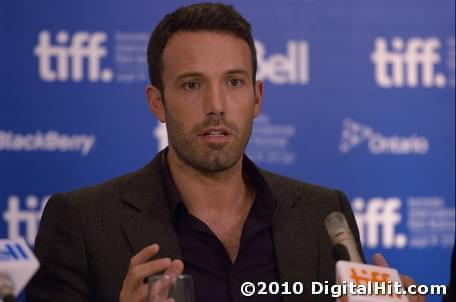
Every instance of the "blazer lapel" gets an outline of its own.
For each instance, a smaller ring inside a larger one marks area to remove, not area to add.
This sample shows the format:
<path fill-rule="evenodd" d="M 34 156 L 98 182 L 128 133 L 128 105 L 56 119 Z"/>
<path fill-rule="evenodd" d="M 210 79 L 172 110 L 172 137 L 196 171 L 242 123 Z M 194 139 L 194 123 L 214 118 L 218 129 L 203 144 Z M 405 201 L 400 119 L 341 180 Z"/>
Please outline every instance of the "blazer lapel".
<path fill-rule="evenodd" d="M 136 181 L 132 183 L 124 195 L 124 202 L 138 210 L 138 214 L 128 221 L 123 224 L 123 230 L 135 254 L 145 247 L 154 243 L 158 243 L 161 249 L 155 258 L 166 257 L 173 259 L 182 258 L 180 249 L 178 239 L 171 221 L 171 216 L 164 189 L 160 167 L 160 159 L 161 153 L 159 153 L 150 164 L 138 172 Z"/>
<path fill-rule="evenodd" d="M 309 297 L 311 290 L 311 282 L 317 280 L 318 276 L 318 239 L 312 212 L 312 202 L 311 197 L 308 198 L 301 193 L 303 187 L 297 187 L 293 189 L 290 184 L 278 183 L 269 177 L 266 177 L 277 201 L 277 207 L 273 216 L 272 227 L 273 237 L 281 281 L 296 282 L 294 281 L 304 282 L 304 296 Z M 298 301 L 302 301 L 303 296 L 295 295 L 283 296 L 285 302 Z"/>

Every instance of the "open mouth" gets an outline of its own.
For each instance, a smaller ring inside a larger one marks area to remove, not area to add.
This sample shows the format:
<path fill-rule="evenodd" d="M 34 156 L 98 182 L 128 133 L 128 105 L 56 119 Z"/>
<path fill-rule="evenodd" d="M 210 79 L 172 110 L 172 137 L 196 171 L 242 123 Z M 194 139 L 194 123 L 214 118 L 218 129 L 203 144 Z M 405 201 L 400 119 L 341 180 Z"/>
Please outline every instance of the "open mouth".
<path fill-rule="evenodd" d="M 209 128 L 211 129 L 206 129 L 201 132 L 200 136 L 204 139 L 209 142 L 226 142 L 229 137 L 230 137 L 230 133 L 226 129 L 222 128 Z"/>
<path fill-rule="evenodd" d="M 226 136 L 229 134 L 225 131 L 221 130 L 215 130 L 211 131 L 208 131 L 203 133 L 203 136 L 214 137 L 221 137 Z"/>

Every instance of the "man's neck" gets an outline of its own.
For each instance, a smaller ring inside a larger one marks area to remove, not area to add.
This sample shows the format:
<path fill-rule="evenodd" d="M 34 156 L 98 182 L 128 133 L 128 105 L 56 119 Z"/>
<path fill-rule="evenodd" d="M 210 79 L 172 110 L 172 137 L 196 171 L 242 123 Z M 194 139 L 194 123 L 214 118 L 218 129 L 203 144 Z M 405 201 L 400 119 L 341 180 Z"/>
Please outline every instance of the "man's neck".
<path fill-rule="evenodd" d="M 212 217 L 224 214 L 237 213 L 246 207 L 250 208 L 251 203 L 255 194 L 253 188 L 249 184 L 247 178 L 243 173 L 242 168 L 243 155 L 234 166 L 225 171 L 211 173 L 199 171 L 186 163 L 170 148 L 167 155 L 167 159 L 170 171 L 177 188 L 189 212 L 198 217 Z"/>

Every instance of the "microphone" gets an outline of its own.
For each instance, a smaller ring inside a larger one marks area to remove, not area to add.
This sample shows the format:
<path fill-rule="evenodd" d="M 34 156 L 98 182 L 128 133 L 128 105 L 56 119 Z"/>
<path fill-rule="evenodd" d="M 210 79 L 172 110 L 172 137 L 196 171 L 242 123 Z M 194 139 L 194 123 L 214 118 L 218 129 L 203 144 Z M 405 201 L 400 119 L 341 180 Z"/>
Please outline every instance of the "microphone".
<path fill-rule="evenodd" d="M 336 277 L 338 285 L 343 286 L 345 290 L 341 290 L 337 295 L 332 297 L 339 297 L 338 301 L 347 302 L 361 302 L 400 301 L 405 302 L 409 299 L 397 289 L 402 285 L 397 269 L 365 264 L 358 251 L 356 242 L 346 220 L 345 216 L 340 212 L 331 212 L 325 219 L 325 225 L 334 247 L 333 248 L 333 254 L 336 259 Z"/>
<path fill-rule="evenodd" d="M 345 216 L 340 212 L 331 212 L 325 219 L 325 225 L 334 247 L 333 252 L 338 254 L 342 253 L 344 257 L 348 252 L 348 259 L 341 259 L 358 263 L 364 263 L 364 262 L 359 254 L 355 240 L 346 220 Z M 345 247 L 346 252 L 342 251 Z M 334 249 L 338 250 L 336 251 Z"/>
<path fill-rule="evenodd" d="M 6 302 L 13 302 L 17 301 L 17 297 L 37 270 L 39 266 L 39 262 L 38 261 L 28 246 L 24 239 L 21 238 L 16 240 L 4 239 L 0 239 L 0 299 Z"/>
<path fill-rule="evenodd" d="M 336 244 L 333 248 L 333 255 L 336 260 L 337 261 L 341 260 L 346 261 L 350 261 L 350 257 L 348 252 L 344 245 L 338 244 Z"/>

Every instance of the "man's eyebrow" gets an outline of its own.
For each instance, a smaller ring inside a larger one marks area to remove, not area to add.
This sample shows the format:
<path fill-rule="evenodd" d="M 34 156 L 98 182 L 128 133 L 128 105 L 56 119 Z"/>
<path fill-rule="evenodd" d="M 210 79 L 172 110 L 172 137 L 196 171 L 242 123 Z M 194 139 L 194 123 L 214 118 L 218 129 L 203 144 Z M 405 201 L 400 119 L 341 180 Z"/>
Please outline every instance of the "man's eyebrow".
<path fill-rule="evenodd" d="M 182 80 L 186 78 L 193 77 L 200 77 L 204 76 L 200 73 L 196 72 L 185 72 L 181 74 L 180 74 L 176 77 L 176 81 Z"/>
<path fill-rule="evenodd" d="M 190 71 L 189 72 L 185 72 L 181 74 L 180 74 L 176 77 L 176 81 L 185 80 L 183 79 L 190 78 L 200 78 L 205 76 L 202 73 Z M 240 74 L 248 77 L 249 76 L 249 72 L 247 70 L 243 69 L 232 69 L 234 70 L 229 70 L 224 73 L 227 75 L 233 75 Z"/>
<path fill-rule="evenodd" d="M 225 73 L 225 74 L 230 75 L 237 74 L 241 74 L 245 76 L 249 76 L 249 72 L 247 70 L 241 69 L 233 69 L 235 70 L 230 70 Z"/>

